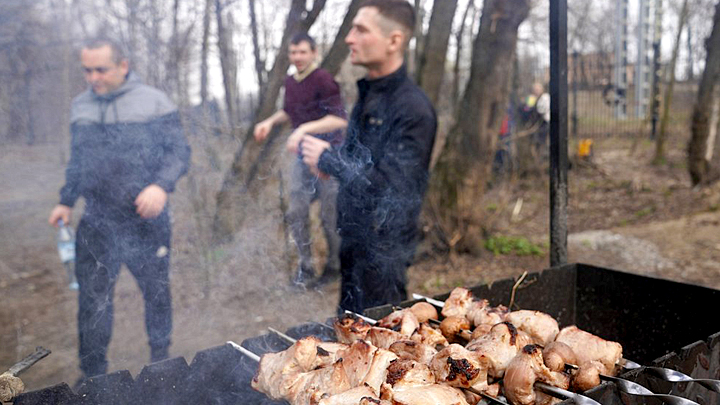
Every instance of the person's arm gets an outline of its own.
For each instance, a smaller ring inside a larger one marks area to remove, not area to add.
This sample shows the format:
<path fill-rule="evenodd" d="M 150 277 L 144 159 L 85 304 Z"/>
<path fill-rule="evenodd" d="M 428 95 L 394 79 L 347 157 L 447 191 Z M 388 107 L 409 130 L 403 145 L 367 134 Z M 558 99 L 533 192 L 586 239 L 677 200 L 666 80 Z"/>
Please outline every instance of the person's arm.
<path fill-rule="evenodd" d="M 143 189 L 135 199 L 136 212 L 144 218 L 153 218 L 158 216 L 163 210 L 167 201 L 168 194 L 174 191 L 175 185 L 179 178 L 185 174 L 188 170 L 191 151 L 180 122 L 179 113 L 176 111 L 159 118 L 153 124 L 153 131 L 157 134 L 161 134 L 162 141 L 161 146 L 163 151 L 160 168 L 156 174 L 154 182 Z"/>
<path fill-rule="evenodd" d="M 334 115 L 327 115 L 322 118 L 302 124 L 295 129 L 288 139 L 287 144 L 287 148 L 292 152 L 296 154 L 300 143 L 305 135 L 307 135 L 332 132 L 338 130 L 347 128 L 347 119 Z"/>
<path fill-rule="evenodd" d="M 283 124 L 291 119 L 289 116 L 282 108 L 269 117 L 255 125 L 253 134 L 256 141 L 259 142 L 263 142 L 267 137 L 272 129 L 274 125 Z"/>
<path fill-rule="evenodd" d="M 70 224 L 72 217 L 72 208 L 80 195 L 80 181 L 81 155 L 77 138 L 74 134 L 76 132 L 71 128 L 72 137 L 71 142 L 70 158 L 65 173 L 65 183 L 60 192 L 60 201 L 51 212 L 48 221 L 51 226 L 57 226 L 58 220 L 62 219 L 65 224 Z"/>

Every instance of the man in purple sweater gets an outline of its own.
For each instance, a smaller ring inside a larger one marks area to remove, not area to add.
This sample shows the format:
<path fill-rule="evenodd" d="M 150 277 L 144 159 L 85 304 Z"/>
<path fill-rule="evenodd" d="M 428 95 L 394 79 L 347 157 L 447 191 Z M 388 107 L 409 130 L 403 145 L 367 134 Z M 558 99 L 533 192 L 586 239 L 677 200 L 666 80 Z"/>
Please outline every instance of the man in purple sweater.
<path fill-rule="evenodd" d="M 285 79 L 285 99 L 283 108 L 255 126 L 254 136 L 257 142 L 264 142 L 273 126 L 290 121 L 294 129 L 287 142 L 288 149 L 294 153 L 299 154 L 300 142 L 305 135 L 311 135 L 338 147 L 343 141 L 343 130 L 347 125 L 346 113 L 342 103 L 339 87 L 330 73 L 318 67 L 316 63 L 317 53 L 315 41 L 306 33 L 299 33 L 292 38 L 289 47 L 289 58 L 297 71 Z M 320 199 L 321 205 L 320 215 L 328 247 L 328 256 L 322 277 L 316 281 L 320 285 L 339 277 L 340 262 L 339 257 L 340 240 L 336 225 L 337 216 L 336 203 L 338 187 L 336 180 L 309 168 L 299 156 L 294 163 L 290 184 L 290 201 L 287 218 L 291 231 L 299 252 L 299 264 L 292 283 L 303 288 L 314 278 L 315 273 L 311 250 L 311 240 L 309 226 L 309 206 L 315 199 Z"/>

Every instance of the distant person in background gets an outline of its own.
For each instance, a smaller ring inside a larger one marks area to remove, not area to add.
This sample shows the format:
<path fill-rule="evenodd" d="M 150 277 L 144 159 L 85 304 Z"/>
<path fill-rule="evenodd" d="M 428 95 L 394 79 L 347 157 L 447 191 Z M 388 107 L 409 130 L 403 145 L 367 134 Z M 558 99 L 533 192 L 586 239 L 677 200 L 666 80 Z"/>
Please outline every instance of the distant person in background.
<path fill-rule="evenodd" d="M 548 139 L 550 115 L 550 98 L 549 94 L 545 92 L 544 86 L 540 83 L 533 83 L 531 95 L 528 98 L 528 103 L 532 102 L 533 105 L 526 104 L 535 114 L 537 118 L 539 126 L 533 135 L 533 148 L 539 158 L 544 159 L 548 157 Z"/>
<path fill-rule="evenodd" d="M 177 108 L 163 92 L 142 83 L 132 71 L 121 47 L 112 39 L 96 39 L 88 42 L 82 49 L 80 59 L 85 78 L 90 88 L 73 99 L 70 117 L 72 138 L 70 159 L 66 172 L 66 182 L 60 191 L 60 203 L 50 212 L 49 223 L 55 227 L 60 219 L 70 225 L 72 208 L 80 196 L 85 197 L 86 207 L 77 229 L 76 248 L 76 273 L 79 284 L 79 307 L 78 318 L 80 367 L 83 374 L 78 383 L 89 377 L 106 373 L 108 365 L 106 355 L 112 332 L 113 314 L 113 293 L 121 265 L 125 264 L 136 280 L 145 300 L 145 320 L 150 346 L 150 360 L 154 362 L 167 358 L 171 342 L 172 318 L 169 271 L 171 229 L 167 196 L 174 190 L 176 182 L 188 170 L 190 149 L 182 130 Z"/>
<path fill-rule="evenodd" d="M 343 139 L 343 130 L 347 125 L 346 113 L 343 105 L 339 87 L 331 74 L 316 64 L 317 54 L 315 41 L 306 33 L 299 33 L 292 38 L 289 47 L 289 60 L 297 68 L 294 74 L 287 76 L 285 83 L 285 96 L 283 108 L 255 126 L 254 135 L 257 142 L 264 142 L 273 126 L 290 121 L 294 129 L 287 142 L 288 149 L 294 153 L 299 153 L 299 143 L 307 135 L 326 141 L 333 146 L 339 146 Z M 339 258 L 340 238 L 337 232 L 337 211 L 336 207 L 337 191 L 337 181 L 326 176 L 322 177 L 305 164 L 299 154 L 294 163 L 290 183 L 290 198 L 287 219 L 299 253 L 299 263 L 292 282 L 296 286 L 303 288 L 310 284 L 321 285 L 340 277 L 340 263 Z M 315 267 L 312 256 L 312 245 L 309 222 L 310 204 L 317 199 L 321 200 L 320 216 L 328 247 L 327 260 L 321 277 L 315 281 Z"/>
<path fill-rule="evenodd" d="M 389 303 L 396 304 L 407 298 L 406 271 L 413 258 L 418 236 L 418 219 L 429 177 L 429 165 L 437 127 L 437 120 L 433 106 L 422 91 L 408 76 L 404 61 L 404 52 L 412 36 L 415 20 L 414 9 L 405 0 L 371 0 L 363 3 L 354 19 L 352 28 L 345 40 L 351 50 L 350 62 L 367 68 L 367 76 L 358 82 L 359 95 L 351 116 L 346 140 L 339 148 L 324 140 L 306 136 L 302 140 L 303 159 L 311 168 L 333 176 L 341 182 L 338 197 L 338 225 L 342 239 L 341 256 L 342 279 L 341 284 L 340 309 L 362 312 L 366 308 Z"/>

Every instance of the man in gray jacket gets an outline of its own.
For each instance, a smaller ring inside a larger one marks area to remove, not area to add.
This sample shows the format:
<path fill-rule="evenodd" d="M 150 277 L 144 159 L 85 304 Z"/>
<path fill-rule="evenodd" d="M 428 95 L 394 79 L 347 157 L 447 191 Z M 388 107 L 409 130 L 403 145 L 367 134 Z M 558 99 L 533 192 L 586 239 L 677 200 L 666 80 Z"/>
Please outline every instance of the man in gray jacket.
<path fill-rule="evenodd" d="M 86 207 L 77 229 L 76 250 L 76 273 L 79 284 L 79 309 L 78 318 L 80 367 L 84 378 L 107 372 L 106 352 L 111 338 L 113 315 L 113 292 L 121 265 L 125 264 L 137 281 L 145 300 L 145 320 L 151 351 L 151 362 L 167 358 L 172 328 L 172 316 L 169 277 L 169 261 L 171 230 L 167 200 L 177 181 L 188 169 L 190 150 L 182 130 L 177 109 L 164 93 L 143 83 L 129 68 L 129 63 L 119 46 L 110 39 L 97 39 L 87 43 L 81 51 L 81 65 L 90 88 L 73 99 L 71 113 L 71 156 L 66 172 L 66 182 L 60 192 L 60 202 L 51 212 L 48 222 L 55 227 L 61 218 L 68 225 L 71 220 L 72 208 L 79 197 L 85 197 Z"/>

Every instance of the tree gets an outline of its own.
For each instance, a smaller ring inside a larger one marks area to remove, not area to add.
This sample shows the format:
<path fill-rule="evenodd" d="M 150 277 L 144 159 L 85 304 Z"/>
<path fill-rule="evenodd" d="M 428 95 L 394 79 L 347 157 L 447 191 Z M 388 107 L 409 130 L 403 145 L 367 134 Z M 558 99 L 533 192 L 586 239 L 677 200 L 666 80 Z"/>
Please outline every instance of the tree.
<path fill-rule="evenodd" d="M 348 7 L 348 10 L 345 16 L 331 47 L 323 59 L 322 68 L 323 68 L 333 75 L 336 75 L 339 71 L 349 52 L 347 45 L 344 40 L 352 26 L 352 22 L 360 7 L 362 0 L 352 0 Z"/>
<path fill-rule="evenodd" d="M 449 133 L 448 138 L 431 178 L 428 198 L 432 212 L 438 222 L 440 239 L 449 249 L 471 251 L 479 247 L 480 221 L 477 205 L 482 198 L 489 175 L 500 125 L 506 112 L 513 57 L 516 46 L 519 26 L 528 16 L 530 9 L 530 0 L 485 0 L 480 24 L 480 30 L 474 42 L 473 48 L 470 77 L 457 113 L 456 123 Z"/>
<path fill-rule="evenodd" d="M 425 39 L 425 43 L 423 51 L 419 59 L 419 65 L 417 71 L 418 85 L 421 86 L 429 98 L 433 105 L 437 105 L 439 100 L 440 90 L 443 81 L 448 44 L 453 20 L 457 6 L 457 0 L 434 1 L 428 29 Z"/>
<path fill-rule="evenodd" d="M 697 100 L 693 110 L 691 129 L 691 139 L 688 146 L 688 168 L 691 179 L 693 185 L 709 184 L 717 179 L 720 172 L 718 165 L 712 165 L 715 142 L 708 142 L 711 129 L 711 117 L 716 89 L 720 75 L 720 1 L 715 8 L 712 32 L 706 43 L 707 53 L 705 67 L 698 88 Z"/>
<path fill-rule="evenodd" d="M 223 80 L 226 107 L 228 119 L 228 124 L 231 129 L 231 133 L 235 136 L 235 131 L 238 121 L 238 102 L 239 97 L 237 83 L 237 59 L 233 47 L 233 25 L 232 15 L 228 13 L 227 17 L 223 16 L 224 7 L 220 0 L 215 0 L 215 8 L 218 43 Z"/>
<path fill-rule="evenodd" d="M 464 41 L 463 40 L 466 27 L 467 16 L 470 14 L 470 10 L 473 9 L 473 15 L 475 10 L 474 0 L 470 0 L 463 14 L 459 28 L 455 35 L 456 50 L 455 55 L 455 59 L 453 69 L 452 87 L 451 100 L 454 112 L 456 106 L 459 101 L 460 75 L 460 62 L 462 55 Z M 469 27 L 472 32 L 472 22 Z"/>
<path fill-rule="evenodd" d="M 256 179 L 259 173 L 266 173 L 272 166 L 272 159 L 267 159 L 271 154 L 281 129 L 276 128 L 268 137 L 264 145 L 260 145 L 253 141 L 253 124 L 246 133 L 244 140 L 234 157 L 232 165 L 226 174 L 221 189 L 217 195 L 217 206 L 213 224 L 213 237 L 216 242 L 226 241 L 230 239 L 245 219 L 243 209 L 247 198 L 257 194 L 258 189 Z M 325 5 L 326 0 L 315 0 L 311 10 L 305 10 L 305 0 L 292 0 L 280 46 L 272 68 L 269 74 L 265 92 L 261 94 L 255 122 L 259 121 L 271 115 L 276 107 L 276 101 L 283 83 L 284 78 L 289 66 L 288 48 L 291 36 L 298 31 L 308 31 Z"/>

